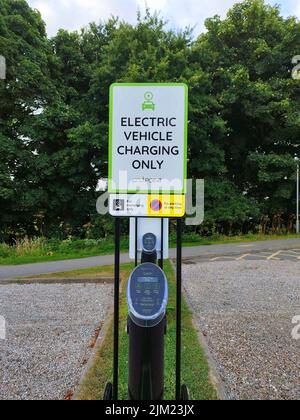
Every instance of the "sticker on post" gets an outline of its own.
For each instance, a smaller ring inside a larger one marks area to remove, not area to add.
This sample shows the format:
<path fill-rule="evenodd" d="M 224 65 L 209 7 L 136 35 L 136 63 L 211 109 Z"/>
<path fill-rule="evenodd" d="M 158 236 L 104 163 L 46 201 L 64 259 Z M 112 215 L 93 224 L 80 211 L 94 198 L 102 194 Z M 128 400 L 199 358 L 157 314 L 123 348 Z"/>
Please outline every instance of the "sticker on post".
<path fill-rule="evenodd" d="M 185 215 L 185 195 L 158 195 L 136 194 L 111 194 L 109 198 L 109 212 L 112 216 L 121 217 L 154 217 L 179 218 Z"/>
<path fill-rule="evenodd" d="M 148 216 L 155 217 L 179 218 L 185 216 L 185 195 L 158 195 L 156 196 L 151 194 L 148 198 Z"/>
<path fill-rule="evenodd" d="M 143 216 L 147 215 L 148 211 L 148 195 L 130 194 L 111 194 L 109 198 L 109 211 L 110 215 L 114 216 L 125 217 L 136 217 Z"/>

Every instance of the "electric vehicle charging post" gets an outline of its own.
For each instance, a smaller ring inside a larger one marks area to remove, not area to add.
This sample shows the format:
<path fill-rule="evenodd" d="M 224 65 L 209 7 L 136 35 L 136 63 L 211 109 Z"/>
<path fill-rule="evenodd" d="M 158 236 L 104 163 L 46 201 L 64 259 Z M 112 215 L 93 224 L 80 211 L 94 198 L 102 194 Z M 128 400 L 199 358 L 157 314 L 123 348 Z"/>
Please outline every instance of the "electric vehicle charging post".
<path fill-rule="evenodd" d="M 129 360 L 128 391 L 130 400 L 162 400 L 164 391 L 164 336 L 166 332 L 166 311 L 168 296 L 168 284 L 163 269 L 163 261 L 167 253 L 165 239 L 166 219 L 176 219 L 177 225 L 176 299 L 176 381 L 175 400 L 188 399 L 187 387 L 181 383 L 181 309 L 182 287 L 182 219 L 185 214 L 185 202 L 187 167 L 188 87 L 182 84 L 145 84 L 115 84 L 111 87 L 110 98 L 109 212 L 115 219 L 115 271 L 114 294 L 114 338 L 113 383 L 107 385 L 104 398 L 118 401 L 119 373 L 119 317 L 121 217 L 128 217 L 135 220 L 134 242 L 135 246 L 134 257 L 136 267 L 130 276 L 127 291 L 128 312 Z M 155 233 L 150 230 L 143 234 L 141 254 L 138 248 L 140 218 L 149 218 L 160 223 L 160 232 Z M 147 140 L 148 160 L 138 154 L 147 150 L 133 147 L 137 140 L 142 143 Z M 168 180 L 171 186 L 174 175 L 179 179 L 178 188 L 163 189 L 161 182 Z M 154 149 L 150 147 L 157 144 L 157 140 L 169 142 L 170 148 Z M 124 171 L 128 174 L 127 185 L 123 185 Z M 136 184 L 137 180 L 143 184 L 141 190 Z M 169 131 L 166 139 L 166 123 Z M 168 151 L 162 156 L 158 155 L 163 151 Z M 159 255 L 159 266 L 156 264 Z M 155 153 L 155 159 L 150 153 Z"/>
<path fill-rule="evenodd" d="M 140 265 L 133 271 L 128 282 L 127 297 L 129 311 L 128 324 L 129 348 L 129 373 L 128 388 L 130 400 L 162 400 L 164 391 L 164 337 L 166 329 L 166 310 L 168 299 L 168 285 L 166 277 L 163 271 L 156 264 L 147 262 Z"/>

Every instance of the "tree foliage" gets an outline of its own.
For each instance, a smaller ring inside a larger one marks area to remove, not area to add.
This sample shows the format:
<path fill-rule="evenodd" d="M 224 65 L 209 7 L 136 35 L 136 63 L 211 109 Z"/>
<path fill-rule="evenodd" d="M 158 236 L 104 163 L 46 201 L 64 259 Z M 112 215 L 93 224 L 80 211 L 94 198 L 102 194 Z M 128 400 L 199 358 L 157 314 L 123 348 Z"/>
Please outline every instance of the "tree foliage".
<path fill-rule="evenodd" d="M 296 18 L 283 18 L 278 7 L 272 7 L 259 0 L 247 0 L 234 6 L 223 21 L 217 15 L 206 22 L 207 31 L 194 40 L 190 30 L 180 31 L 168 30 L 160 16 L 147 11 L 145 16 L 138 15 L 138 23 L 134 26 L 114 18 L 99 24 L 93 23 L 79 32 L 71 33 L 62 29 L 51 39 L 47 38 L 44 24 L 38 11 L 32 10 L 24 0 L 0 0 L 0 52 L 7 59 L 7 79 L 0 82 L 0 239 L 8 239 L 25 234 L 50 236 L 57 235 L 103 236 L 111 232 L 111 224 L 97 215 L 95 208 L 97 181 L 107 173 L 108 131 L 108 94 L 110 84 L 116 82 L 186 82 L 190 87 L 189 119 L 189 177 L 206 179 L 206 220 L 200 231 L 209 233 L 214 229 L 227 233 L 231 231 L 255 229 L 261 217 L 292 219 L 295 211 L 295 154 L 299 154 L 300 122 L 299 110 L 300 82 L 291 78 L 292 57 L 300 53 L 300 25 Z"/>

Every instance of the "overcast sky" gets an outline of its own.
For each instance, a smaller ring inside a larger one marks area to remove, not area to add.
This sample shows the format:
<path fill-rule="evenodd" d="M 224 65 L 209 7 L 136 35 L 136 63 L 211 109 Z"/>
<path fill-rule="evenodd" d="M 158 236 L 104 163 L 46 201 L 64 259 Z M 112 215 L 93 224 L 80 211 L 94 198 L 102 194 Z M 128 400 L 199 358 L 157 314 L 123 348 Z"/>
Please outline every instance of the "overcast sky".
<path fill-rule="evenodd" d="M 51 36 L 55 34 L 59 28 L 64 28 L 70 30 L 77 30 L 93 21 L 99 22 L 108 18 L 113 15 L 132 23 L 136 22 L 136 13 L 138 9 L 145 10 L 145 3 L 153 10 L 157 10 L 161 11 L 164 18 L 169 21 L 169 26 L 175 28 L 183 28 L 187 26 L 195 26 L 195 35 L 204 30 L 204 23 L 205 19 L 219 13 L 224 18 L 228 9 L 240 0 L 134 0 L 27 0 L 32 7 L 38 9 L 47 25 L 48 34 Z M 268 3 L 281 5 L 283 15 L 297 15 L 300 19 L 300 0 L 268 0 Z"/>

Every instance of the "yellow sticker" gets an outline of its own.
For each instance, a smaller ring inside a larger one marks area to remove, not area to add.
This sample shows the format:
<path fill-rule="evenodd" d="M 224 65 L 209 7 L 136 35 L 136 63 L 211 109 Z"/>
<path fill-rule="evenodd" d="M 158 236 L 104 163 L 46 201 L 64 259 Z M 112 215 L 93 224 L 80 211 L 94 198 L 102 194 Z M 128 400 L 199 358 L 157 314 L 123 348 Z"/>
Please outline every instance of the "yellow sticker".
<path fill-rule="evenodd" d="M 185 195 L 149 195 L 148 200 L 148 216 L 155 217 L 178 218 L 184 217 L 185 213 Z"/>

